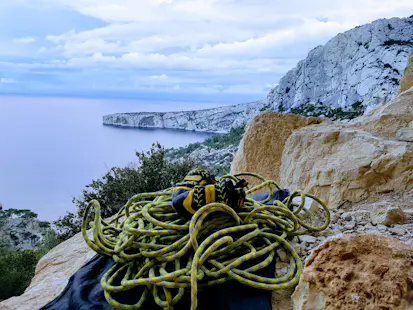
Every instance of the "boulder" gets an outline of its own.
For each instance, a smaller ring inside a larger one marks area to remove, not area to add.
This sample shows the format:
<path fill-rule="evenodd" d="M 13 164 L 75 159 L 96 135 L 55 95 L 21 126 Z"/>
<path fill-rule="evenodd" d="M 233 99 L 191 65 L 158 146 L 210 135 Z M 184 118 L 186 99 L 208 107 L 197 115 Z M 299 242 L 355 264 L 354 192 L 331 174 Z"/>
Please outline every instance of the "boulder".
<path fill-rule="evenodd" d="M 291 114 L 284 114 L 273 112 L 267 112 L 257 116 L 248 124 L 247 128 L 234 159 L 232 163 L 231 172 L 233 174 L 245 171 L 255 172 L 269 179 L 278 181 L 280 176 L 279 174 L 281 163 L 281 158 L 285 142 L 294 130 L 309 125 L 321 123 L 323 119 L 311 117 L 307 117 Z M 258 180 L 252 180 L 252 185 L 256 185 Z"/>
<path fill-rule="evenodd" d="M 334 209 L 344 205 L 350 205 L 364 200 L 376 194 L 389 193 L 405 193 L 413 190 L 413 144 L 399 141 L 392 141 L 383 139 L 361 130 L 348 128 L 343 125 L 321 125 L 302 128 L 294 132 L 286 142 L 282 157 L 280 175 L 282 187 L 292 189 L 300 189 L 313 194 L 328 203 L 329 207 Z"/>
<path fill-rule="evenodd" d="M 381 137 L 402 141 L 413 142 L 413 87 L 398 95 L 394 100 L 393 100 L 371 111 L 364 116 L 357 119 L 350 126 L 367 131 Z"/>
<path fill-rule="evenodd" d="M 43 257 L 41 259 L 36 266 L 35 275 L 26 291 L 20 296 L 10 298 L 4 301 L 0 302 L 0 310 L 28 310 L 37 309 L 45 305 L 56 298 L 63 290 L 71 276 L 91 258 L 97 254 L 89 248 L 83 238 L 82 233 L 78 234 L 62 243 L 53 249 Z"/>
<path fill-rule="evenodd" d="M 407 310 L 413 308 L 413 247 L 402 243 L 392 237 L 370 234 L 364 235 L 353 235 L 331 239 L 315 249 L 306 264 L 301 279 L 292 296 L 293 307 L 297 310 L 328 310 L 339 309 L 358 310 L 391 309 Z"/>
<path fill-rule="evenodd" d="M 409 89 L 409 88 L 413 87 L 413 52 L 412 52 L 409 57 L 408 60 L 408 64 L 405 70 L 404 71 L 402 78 L 400 82 L 400 92 L 404 92 L 404 91 Z"/>

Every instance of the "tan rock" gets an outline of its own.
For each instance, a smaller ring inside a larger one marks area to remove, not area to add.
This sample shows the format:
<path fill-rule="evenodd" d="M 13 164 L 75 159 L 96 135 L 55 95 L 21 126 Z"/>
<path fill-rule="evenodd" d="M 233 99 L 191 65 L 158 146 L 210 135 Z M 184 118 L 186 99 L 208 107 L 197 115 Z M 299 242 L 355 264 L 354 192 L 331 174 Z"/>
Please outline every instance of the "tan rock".
<path fill-rule="evenodd" d="M 413 224 L 413 217 L 409 216 L 412 211 L 413 207 L 412 195 L 404 197 L 397 195 L 380 195 L 374 196 L 364 202 L 353 205 L 346 209 L 347 211 L 341 214 L 341 218 L 346 219 L 350 218 L 358 223 L 371 223 L 374 225 L 380 225 L 390 226 L 396 224 Z M 376 200 L 373 202 L 368 202 L 368 200 Z"/>
<path fill-rule="evenodd" d="M 281 186 L 292 190 L 300 189 L 313 194 L 328 203 L 330 209 L 362 201 L 374 195 L 382 193 L 405 193 L 413 190 L 413 143 L 385 140 L 364 131 L 348 128 L 338 125 L 328 125 L 322 124 L 301 128 L 294 132 L 286 142 L 282 158 L 282 163 L 280 172 Z"/>
<path fill-rule="evenodd" d="M 294 291 L 294 287 L 289 289 L 283 290 L 273 291 L 272 296 L 272 310 L 291 310 L 293 309 L 291 297 Z"/>
<path fill-rule="evenodd" d="M 406 224 L 407 222 L 407 216 L 401 208 L 397 207 L 395 208 L 387 208 L 383 210 L 375 211 L 373 210 L 370 215 L 373 224 L 382 224 L 388 226 L 390 226 L 394 224 Z"/>
<path fill-rule="evenodd" d="M 400 94 L 393 100 L 376 108 L 364 116 L 357 119 L 350 124 L 350 126 L 365 130 L 376 135 L 390 139 L 394 139 L 404 141 L 413 142 L 413 88 L 410 89 Z"/>
<path fill-rule="evenodd" d="M 395 239 L 387 236 L 367 234 L 367 235 L 350 236 L 332 239 L 317 248 L 307 262 L 301 279 L 292 296 L 294 310 L 333 310 L 337 309 L 356 310 L 390 309 L 407 310 L 413 308 L 413 247 L 402 243 Z"/>
<path fill-rule="evenodd" d="M 266 178 L 278 181 L 281 162 L 281 157 L 284 147 L 285 142 L 294 130 L 301 127 L 320 123 L 323 119 L 311 117 L 307 117 L 291 114 L 284 114 L 273 112 L 266 112 L 255 117 L 253 121 L 248 125 L 246 131 L 233 161 L 231 169 L 232 174 L 245 171 L 254 172 L 260 174 Z M 257 180 L 252 180 L 252 185 L 258 184 Z"/>
<path fill-rule="evenodd" d="M 402 78 L 400 82 L 400 92 L 403 92 L 408 89 L 412 87 L 413 87 L 413 52 L 409 55 L 408 64 L 405 70 L 404 71 Z"/>
<path fill-rule="evenodd" d="M 0 310 L 27 310 L 38 309 L 56 298 L 63 290 L 71 276 L 91 258 L 97 254 L 89 248 L 85 242 L 81 233 L 62 243 L 53 249 L 40 260 L 36 267 L 35 275 L 25 293 L 20 296 L 10 298 L 4 301 L 0 302 Z"/>

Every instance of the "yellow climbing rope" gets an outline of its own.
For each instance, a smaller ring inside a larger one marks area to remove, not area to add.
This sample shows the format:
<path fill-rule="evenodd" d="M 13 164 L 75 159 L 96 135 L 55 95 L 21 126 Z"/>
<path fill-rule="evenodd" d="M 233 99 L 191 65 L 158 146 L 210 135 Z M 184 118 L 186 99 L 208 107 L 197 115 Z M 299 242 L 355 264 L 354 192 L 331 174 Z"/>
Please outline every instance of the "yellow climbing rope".
<path fill-rule="evenodd" d="M 152 297 L 158 306 L 164 309 L 172 309 L 187 291 L 191 293 L 191 310 L 197 309 L 197 294 L 199 289 L 233 280 L 252 287 L 267 290 L 276 290 L 290 288 L 297 284 L 303 268 L 301 260 L 288 241 L 293 236 L 324 230 L 330 223 L 330 213 L 325 204 L 315 196 L 297 191 L 292 193 L 282 201 L 275 201 L 272 205 L 268 205 L 275 190 L 281 190 L 277 183 L 252 173 L 243 173 L 235 175 L 228 175 L 216 180 L 207 172 L 201 170 L 194 170 L 185 179 L 175 187 L 156 192 L 138 194 L 132 197 L 111 220 L 106 221 L 101 218 L 99 204 L 95 199 L 89 203 L 84 214 L 82 228 L 83 236 L 89 247 L 100 254 L 112 257 L 116 263 L 100 280 L 108 303 L 118 309 L 139 309 L 148 298 Z M 276 256 L 276 252 L 279 247 L 289 254 L 290 262 L 286 273 L 280 277 L 270 278 L 259 276 L 256 272 L 270 265 Z M 245 176 L 255 177 L 261 180 L 261 184 L 245 191 L 244 195 L 237 189 L 240 199 L 233 200 L 244 205 L 237 206 L 230 203 L 231 199 L 220 184 L 230 181 L 246 186 L 241 178 Z M 187 202 L 185 208 L 193 213 L 189 219 L 182 216 L 174 206 L 176 193 L 186 189 Z M 135 304 L 123 303 L 117 298 L 117 293 L 130 291 L 138 286 L 143 286 L 142 294 Z M 265 200 L 259 201 L 252 199 L 250 195 L 265 188 L 270 193 Z M 319 204 L 317 211 L 311 211 L 304 207 L 307 196 Z M 87 231 L 89 214 L 94 209 L 94 220 L 90 223 L 93 233 L 89 238 Z M 199 194 L 194 206 L 194 191 L 201 193 L 199 186 L 204 186 L 204 200 Z M 207 204 L 201 206 L 202 201 Z"/>

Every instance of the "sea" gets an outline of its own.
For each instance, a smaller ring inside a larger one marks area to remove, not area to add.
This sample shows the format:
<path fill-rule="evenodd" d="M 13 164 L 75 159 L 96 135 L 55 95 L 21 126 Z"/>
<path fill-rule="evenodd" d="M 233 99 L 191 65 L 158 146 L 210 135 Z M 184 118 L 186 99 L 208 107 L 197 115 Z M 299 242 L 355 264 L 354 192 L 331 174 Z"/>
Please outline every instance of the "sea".
<path fill-rule="evenodd" d="M 81 195 L 82 189 L 94 179 L 99 178 L 113 166 L 124 167 L 130 163 L 137 162 L 135 152 L 149 149 L 154 142 L 158 142 L 166 148 L 183 146 L 193 142 L 202 141 L 212 134 L 180 130 L 122 128 L 102 125 L 102 116 L 110 113 L 147 111 L 152 112 L 189 110 L 216 107 L 217 103 L 203 103 L 105 99 L 16 96 L 0 96 L 0 202 L 4 209 L 29 209 L 38 214 L 39 219 L 49 221 L 56 220 L 70 211 L 75 211 L 75 207 L 72 203 L 72 198 Z"/>

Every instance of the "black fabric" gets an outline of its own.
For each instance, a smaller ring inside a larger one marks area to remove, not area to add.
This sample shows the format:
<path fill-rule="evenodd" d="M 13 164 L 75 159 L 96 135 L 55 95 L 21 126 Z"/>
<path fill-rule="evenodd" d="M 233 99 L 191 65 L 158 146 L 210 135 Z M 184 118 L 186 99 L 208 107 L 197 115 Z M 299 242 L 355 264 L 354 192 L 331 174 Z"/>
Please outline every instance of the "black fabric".
<path fill-rule="evenodd" d="M 114 262 L 111 258 L 96 255 L 75 273 L 69 280 L 68 284 L 60 295 L 54 300 L 45 306 L 40 310 L 112 310 L 113 308 L 106 302 L 100 280 L 105 273 L 113 266 Z M 271 292 L 269 291 L 255 289 L 241 284 L 235 281 L 216 286 L 210 287 L 198 293 L 198 310 L 271 310 Z M 173 309 L 177 310 L 186 310 L 190 308 L 190 294 L 186 294 Z M 136 296 L 140 296 L 139 292 L 126 292 L 119 296 L 124 303 L 131 302 L 136 303 Z M 272 264 L 258 273 L 260 276 L 273 277 L 276 265 Z M 288 191 L 283 190 L 274 193 L 270 203 L 276 200 L 282 200 L 288 196 Z M 141 309 L 144 310 L 156 310 L 160 309 L 153 301 L 150 297 Z M 268 197 L 268 193 L 255 194 L 253 198 L 257 200 L 263 200 Z M 137 290 L 143 289 L 138 286 Z"/>

